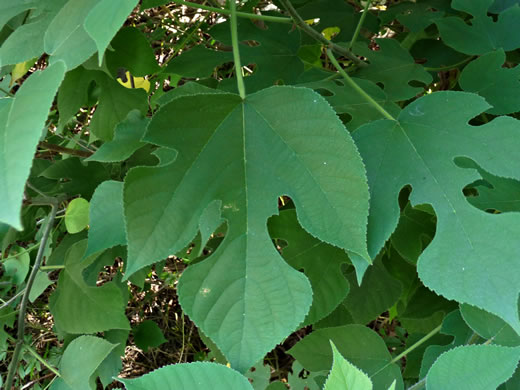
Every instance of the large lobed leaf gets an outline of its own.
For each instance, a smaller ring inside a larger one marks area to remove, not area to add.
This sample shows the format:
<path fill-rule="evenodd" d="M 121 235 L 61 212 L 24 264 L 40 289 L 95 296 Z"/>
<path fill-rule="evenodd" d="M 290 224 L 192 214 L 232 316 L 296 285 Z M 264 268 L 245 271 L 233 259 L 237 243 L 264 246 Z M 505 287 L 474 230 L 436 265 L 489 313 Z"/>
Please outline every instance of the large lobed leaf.
<path fill-rule="evenodd" d="M 364 168 L 357 151 L 348 133 L 325 100 L 311 90 L 291 87 L 273 87 L 249 96 L 243 101 L 234 94 L 204 94 L 180 97 L 163 106 L 153 118 L 144 137 L 145 141 L 178 150 L 178 157 L 172 164 L 155 167 L 142 167 L 131 170 L 125 179 L 124 202 L 129 248 L 127 277 L 138 270 L 184 248 L 195 236 L 200 225 L 202 230 L 220 220 L 220 216 L 207 210 L 219 209 L 228 225 L 226 236 L 214 254 L 204 261 L 190 267 L 184 272 L 179 283 L 179 296 L 183 308 L 194 322 L 214 341 L 236 369 L 245 371 L 263 356 L 302 322 L 311 304 L 312 295 L 308 280 L 284 262 L 273 246 L 267 230 L 266 220 L 277 211 L 277 197 L 286 194 L 294 200 L 300 224 L 311 234 L 348 251 L 362 274 L 368 264 L 365 238 L 368 197 Z"/>
<path fill-rule="evenodd" d="M 520 233 L 519 216 L 511 213 L 494 215 L 478 210 L 468 203 L 462 191 L 464 187 L 479 178 L 476 170 L 460 168 L 455 162 L 456 158 L 463 156 L 470 158 L 486 170 L 502 176 L 519 178 L 520 164 L 515 157 L 519 146 L 520 122 L 509 117 L 500 117 L 485 125 L 475 127 L 468 124 L 470 119 L 490 107 L 480 96 L 461 92 L 440 92 L 422 97 L 406 107 L 395 121 L 387 120 L 378 121 L 359 128 L 354 135 L 367 167 L 371 195 L 371 213 L 369 219 L 369 250 L 373 256 L 377 253 L 396 226 L 399 217 L 398 194 L 404 186 L 411 185 L 413 189 L 410 199 L 413 204 L 429 203 L 433 206 L 438 220 L 436 236 L 418 261 L 418 273 L 424 284 L 445 297 L 482 308 L 501 317 L 519 333 L 520 327 L 517 304 L 519 291 L 520 263 L 516 260 L 520 249 L 517 238 Z"/>

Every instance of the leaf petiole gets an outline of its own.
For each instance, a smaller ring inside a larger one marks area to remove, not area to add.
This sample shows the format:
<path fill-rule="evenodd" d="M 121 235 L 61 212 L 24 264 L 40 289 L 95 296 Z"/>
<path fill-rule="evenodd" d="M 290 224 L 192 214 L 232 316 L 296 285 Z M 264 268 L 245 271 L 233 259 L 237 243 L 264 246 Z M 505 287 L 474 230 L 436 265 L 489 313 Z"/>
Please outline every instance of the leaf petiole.
<path fill-rule="evenodd" d="M 242 73 L 242 69 L 240 57 L 239 48 L 237 22 L 237 18 L 236 5 L 235 0 L 230 0 L 229 4 L 231 15 L 230 21 L 231 31 L 231 35 L 236 76 L 237 80 L 237 85 L 240 97 L 245 100 L 246 95 L 244 82 Z"/>

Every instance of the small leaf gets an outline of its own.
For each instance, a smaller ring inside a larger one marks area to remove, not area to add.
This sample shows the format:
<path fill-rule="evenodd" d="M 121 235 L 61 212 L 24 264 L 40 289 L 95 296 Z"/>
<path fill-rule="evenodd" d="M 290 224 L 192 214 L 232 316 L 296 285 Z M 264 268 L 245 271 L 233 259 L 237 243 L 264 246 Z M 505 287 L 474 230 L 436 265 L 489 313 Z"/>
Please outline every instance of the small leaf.
<path fill-rule="evenodd" d="M 179 389 L 202 390 L 212 389 L 213 390 L 253 390 L 248 380 L 237 372 L 225 366 L 213 363 L 201 362 L 187 363 L 166 366 L 135 379 L 119 379 L 125 386 L 127 390 L 175 390 Z"/>
<path fill-rule="evenodd" d="M 164 337 L 162 332 L 157 323 L 151 320 L 145 320 L 138 325 L 133 331 L 134 339 L 136 346 L 145 352 L 150 348 L 155 348 L 167 341 Z"/>
<path fill-rule="evenodd" d="M 346 360 L 339 352 L 331 340 L 331 345 L 333 352 L 333 363 L 332 368 L 325 384 L 324 390 L 372 390 L 373 385 L 368 375 L 363 372 Z"/>
<path fill-rule="evenodd" d="M 91 390 L 90 380 L 102 362 L 116 346 L 103 339 L 92 336 L 81 336 L 72 341 L 67 347 L 64 352 L 60 362 L 59 371 L 61 376 L 54 381 L 51 390 Z"/>
<path fill-rule="evenodd" d="M 520 348 L 513 348 L 490 345 L 470 345 L 455 348 L 441 355 L 433 365 L 428 373 L 426 381 L 426 390 L 444 390 L 448 389 L 467 390 L 484 390 L 495 389 L 502 383 L 511 377 L 517 367 L 520 356 Z"/>
<path fill-rule="evenodd" d="M 30 257 L 29 253 L 20 248 L 21 254 L 17 254 L 13 253 L 14 257 L 7 260 L 3 262 L 3 266 L 5 271 L 5 275 L 11 278 L 12 282 L 17 285 L 22 284 L 25 280 L 29 271 L 30 265 Z"/>
<path fill-rule="evenodd" d="M 77 233 L 83 230 L 88 226 L 89 222 L 89 202 L 82 198 L 76 198 L 71 201 L 67 207 L 65 215 L 65 225 L 68 233 L 72 234 Z"/>
<path fill-rule="evenodd" d="M 19 79 L 23 77 L 27 72 L 34 64 L 36 61 L 36 59 L 32 59 L 34 60 L 30 60 L 16 64 L 13 69 L 11 73 L 11 76 L 10 87 Z"/>

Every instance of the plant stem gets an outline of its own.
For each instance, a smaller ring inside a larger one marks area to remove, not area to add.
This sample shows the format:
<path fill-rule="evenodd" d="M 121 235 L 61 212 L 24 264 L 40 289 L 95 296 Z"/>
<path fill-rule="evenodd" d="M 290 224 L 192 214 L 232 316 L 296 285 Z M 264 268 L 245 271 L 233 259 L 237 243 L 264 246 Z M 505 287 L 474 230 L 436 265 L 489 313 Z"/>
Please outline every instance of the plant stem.
<path fill-rule="evenodd" d="M 375 376 L 382 371 L 392 364 L 396 363 L 398 361 L 403 357 L 414 350 L 429 339 L 435 335 L 441 330 L 442 326 L 442 324 L 441 324 L 415 343 L 400 354 L 392 359 L 391 361 L 384 365 L 384 366 L 374 373 L 370 375 L 370 377 L 374 377 Z"/>
<path fill-rule="evenodd" d="M 288 24 L 292 23 L 292 19 L 290 18 L 262 15 L 248 13 L 242 12 L 236 12 L 236 16 L 239 17 L 265 21 L 270 22 L 284 23 Z M 213 12 L 226 15 L 231 15 L 231 11 L 226 9 L 217 8 L 191 2 L 182 0 L 170 0 L 173 2 L 192 8 L 202 9 Z"/>
<path fill-rule="evenodd" d="M 14 258 L 16 258 L 23 254 L 31 251 L 39 247 L 40 246 L 40 242 L 39 242 L 34 245 L 19 252 L 13 255 L 11 255 L 3 259 L 1 259 L 0 258 L 1 262 Z"/>
<path fill-rule="evenodd" d="M 475 56 L 471 56 L 455 64 L 441 67 L 434 68 L 430 67 L 424 67 L 424 70 L 432 72 L 438 72 L 452 69 L 464 64 L 470 61 L 475 58 Z"/>
<path fill-rule="evenodd" d="M 400 354 L 393 358 L 389 364 L 391 364 L 395 363 L 408 354 L 414 350 L 432 337 L 438 333 L 439 333 L 442 327 L 442 323 L 434 329 L 429 333 L 415 343 Z"/>
<path fill-rule="evenodd" d="M 327 54 L 331 62 L 335 67 L 348 84 L 354 89 L 369 103 L 377 110 L 386 118 L 395 121 L 397 120 L 390 114 L 378 103 L 360 87 L 355 83 L 352 79 L 344 70 L 337 61 L 333 54 L 330 48 L 327 50 Z"/>
<path fill-rule="evenodd" d="M 289 0 L 280 0 L 281 4 L 285 7 L 293 19 L 296 25 L 300 27 L 303 31 L 316 40 L 322 43 L 335 52 L 340 55 L 345 57 L 349 59 L 359 66 L 367 66 L 367 64 L 358 58 L 348 49 L 338 45 L 330 41 L 321 34 L 308 25 L 298 13 L 292 5 Z"/>
<path fill-rule="evenodd" d="M 24 294 L 21 301 L 18 322 L 17 340 L 7 375 L 5 389 L 11 389 L 18 366 L 20 357 L 21 350 L 24 345 L 25 322 L 25 318 L 30 292 L 40 266 L 42 262 L 47 240 L 48 240 L 59 205 L 58 199 L 54 198 L 49 198 L 47 205 L 51 205 L 51 210 L 49 220 L 45 228 L 34 265 L 29 276 Z"/>
<path fill-rule="evenodd" d="M 42 141 L 40 141 L 38 146 L 49 150 L 63 154 L 67 154 L 75 156 L 84 157 L 90 157 L 93 153 L 89 151 L 85 151 L 67 148 L 54 144 Z"/>
<path fill-rule="evenodd" d="M 239 94 L 242 99 L 245 99 L 246 95 L 244 82 L 242 72 L 241 62 L 240 58 L 238 37 L 237 24 L 237 16 L 235 0 L 230 0 L 229 5 L 231 13 L 230 23 L 231 29 L 231 36 L 235 69 Z"/>
<path fill-rule="evenodd" d="M 5 88 L 0 87 L 0 91 L 7 95 L 11 97 L 14 97 L 14 94 L 13 94 L 7 90 L 3 89 Z"/>
<path fill-rule="evenodd" d="M 371 4 L 371 0 L 368 0 L 365 6 L 359 21 L 357 25 L 352 38 L 348 47 L 349 50 L 351 50 L 358 37 L 360 30 L 368 12 L 368 10 Z"/>
<path fill-rule="evenodd" d="M 30 345 L 24 343 L 23 347 L 30 353 L 40 362 L 55 375 L 59 377 L 61 376 L 57 369 L 53 367 L 34 350 Z"/>

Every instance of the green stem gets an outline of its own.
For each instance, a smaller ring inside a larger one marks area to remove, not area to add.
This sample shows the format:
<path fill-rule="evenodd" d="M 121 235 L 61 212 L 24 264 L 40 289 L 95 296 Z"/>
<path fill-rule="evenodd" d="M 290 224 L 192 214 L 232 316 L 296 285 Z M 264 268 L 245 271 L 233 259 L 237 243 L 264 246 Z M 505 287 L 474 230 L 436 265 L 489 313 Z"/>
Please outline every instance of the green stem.
<path fill-rule="evenodd" d="M 331 49 L 327 49 L 327 54 L 331 62 L 335 67 L 348 84 L 354 89 L 369 103 L 377 110 L 386 118 L 395 121 L 397 120 L 390 114 L 369 95 L 360 87 L 355 83 L 352 79 L 343 69 L 337 61 L 333 54 Z"/>
<path fill-rule="evenodd" d="M 61 378 L 61 376 L 57 369 L 53 367 L 40 356 L 30 345 L 24 344 L 24 348 L 30 353 L 48 369 L 57 376 Z"/>
<path fill-rule="evenodd" d="M 357 25 L 352 38 L 348 47 L 349 50 L 351 50 L 359 35 L 360 31 L 365 19 L 368 12 L 368 10 L 371 4 L 371 0 L 368 0 L 365 6 L 359 21 Z"/>
<path fill-rule="evenodd" d="M 281 3 L 287 10 L 296 24 L 303 31 L 316 40 L 320 42 L 338 54 L 345 57 L 349 59 L 357 65 L 361 67 L 368 66 L 365 62 L 356 57 L 350 50 L 344 47 L 338 45 L 332 42 L 327 39 L 319 32 L 315 30 L 305 22 L 292 5 L 289 0 L 280 0 Z"/>
<path fill-rule="evenodd" d="M 63 265 L 45 265 L 40 267 L 40 270 L 44 271 L 48 271 L 64 269 L 66 267 Z"/>
<path fill-rule="evenodd" d="M 242 12 L 236 12 L 236 16 L 239 17 L 265 21 L 270 22 L 284 23 L 288 24 L 292 23 L 292 19 L 290 18 L 262 15 L 248 13 Z M 226 15 L 231 15 L 231 11 L 226 9 L 217 8 L 195 3 L 182 0 L 170 0 L 173 2 L 192 8 L 203 9 L 209 11 L 218 13 Z"/>
<path fill-rule="evenodd" d="M 442 327 L 442 323 L 434 329 L 429 333 L 415 343 L 400 354 L 393 358 L 389 364 L 392 364 L 397 362 L 402 358 L 414 350 L 432 337 L 439 333 Z"/>
<path fill-rule="evenodd" d="M 403 357 L 414 350 L 421 345 L 440 331 L 442 327 L 442 324 L 441 324 L 415 343 L 400 354 L 393 358 L 392 360 L 370 376 L 370 377 L 374 377 L 375 376 L 382 371 L 392 364 L 396 363 L 398 361 Z"/>
<path fill-rule="evenodd" d="M 468 62 L 475 58 L 475 56 L 471 56 L 455 64 L 441 67 L 434 68 L 428 67 L 424 67 L 424 70 L 432 72 L 438 72 L 453 69 L 458 67 L 459 66 L 463 65 Z"/>
<path fill-rule="evenodd" d="M 0 86 L 0 91 L 7 95 L 11 97 L 14 97 L 14 94 L 13 94 L 7 90 L 1 87 Z"/>
<path fill-rule="evenodd" d="M 231 36 L 235 69 L 239 94 L 242 99 L 245 99 L 246 95 L 244 82 L 242 72 L 241 62 L 240 58 L 237 25 L 237 16 L 235 0 L 230 0 L 229 5 L 231 13 L 230 23 L 231 31 Z"/>
<path fill-rule="evenodd" d="M 2 262 L 13 258 L 16 258 L 23 254 L 31 251 L 39 247 L 40 243 L 39 242 L 34 245 L 19 252 L 13 255 L 8 256 L 7 258 L 1 259 Z"/>
<path fill-rule="evenodd" d="M 17 339 L 6 380 L 5 389 L 11 389 L 18 367 L 21 351 L 24 344 L 25 322 L 25 317 L 30 293 L 35 279 L 43 259 L 44 254 L 47 241 L 50 235 L 57 210 L 58 210 L 59 202 L 56 198 L 49 198 L 47 205 L 51 205 L 51 210 L 49 220 L 45 228 L 35 261 L 35 262 L 28 279 L 25 291 L 22 298 L 18 319 L 18 324 Z"/>

